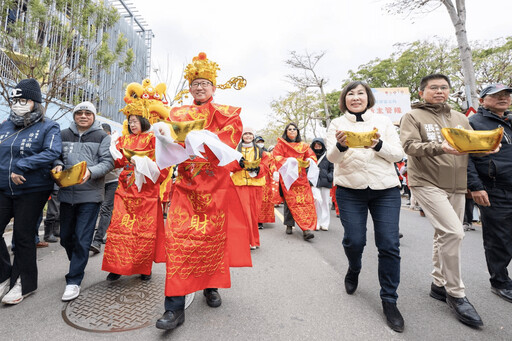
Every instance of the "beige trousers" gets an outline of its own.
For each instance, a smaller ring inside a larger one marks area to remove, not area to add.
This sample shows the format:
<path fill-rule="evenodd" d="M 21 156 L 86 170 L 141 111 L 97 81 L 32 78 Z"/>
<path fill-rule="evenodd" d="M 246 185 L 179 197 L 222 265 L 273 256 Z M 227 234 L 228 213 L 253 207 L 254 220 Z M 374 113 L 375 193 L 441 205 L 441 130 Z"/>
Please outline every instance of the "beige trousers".
<path fill-rule="evenodd" d="M 463 220 L 465 205 L 465 193 L 449 193 L 443 190 L 433 186 L 425 186 L 423 187 L 410 187 L 411 191 L 434 228 L 433 249 L 433 269 L 432 274 L 434 284 L 438 286 L 444 286 L 448 294 L 454 297 L 461 298 L 465 296 L 464 287 L 461 276 L 461 246 L 464 235 L 463 226 Z"/>

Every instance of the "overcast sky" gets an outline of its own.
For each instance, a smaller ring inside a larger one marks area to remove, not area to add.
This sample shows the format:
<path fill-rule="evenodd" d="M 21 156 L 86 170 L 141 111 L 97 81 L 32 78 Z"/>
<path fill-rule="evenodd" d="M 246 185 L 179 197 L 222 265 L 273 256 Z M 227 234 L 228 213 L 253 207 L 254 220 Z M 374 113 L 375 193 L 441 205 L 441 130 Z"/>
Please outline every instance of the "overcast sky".
<path fill-rule="evenodd" d="M 264 128 L 269 119 L 271 100 L 286 96 L 294 88 L 286 80 L 285 75 L 294 71 L 284 63 L 291 50 L 317 52 L 328 51 L 317 67 L 318 74 L 329 79 L 327 91 L 339 89 L 341 81 L 347 78 L 347 71 L 376 58 L 387 58 L 394 50 L 393 44 L 425 39 L 448 38 L 455 42 L 454 29 L 444 6 L 429 14 L 416 17 L 414 21 L 403 17 L 388 15 L 382 8 L 386 2 L 382 0 L 318 0 L 314 1 L 296 0 L 263 0 L 255 1 L 233 0 L 186 1 L 158 0 L 130 0 L 156 36 L 153 41 L 152 58 L 153 69 L 158 69 L 162 81 L 172 75 L 172 80 L 168 86 L 171 95 L 184 65 L 188 64 L 201 50 L 207 53 L 208 58 L 218 63 L 221 69 L 218 73 L 217 83 L 222 84 L 231 77 L 241 75 L 247 79 L 248 86 L 241 90 L 216 90 L 215 99 L 217 103 L 241 106 L 243 123 L 258 129 Z M 512 36 L 512 26 L 510 19 L 512 11 L 512 0 L 467 0 L 467 30 L 470 41 Z M 157 78 L 154 73 L 151 80 L 156 83 Z M 167 71 L 167 64 L 171 65 L 171 70 Z"/>

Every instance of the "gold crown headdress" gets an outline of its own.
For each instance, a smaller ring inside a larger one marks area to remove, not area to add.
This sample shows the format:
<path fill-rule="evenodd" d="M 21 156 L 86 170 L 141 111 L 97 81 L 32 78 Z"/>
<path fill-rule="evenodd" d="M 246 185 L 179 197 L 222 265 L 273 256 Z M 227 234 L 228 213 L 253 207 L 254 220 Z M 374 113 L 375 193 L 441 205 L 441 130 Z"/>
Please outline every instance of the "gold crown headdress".
<path fill-rule="evenodd" d="M 210 81 L 213 85 L 220 89 L 227 89 L 232 88 L 239 90 L 246 86 L 247 82 L 242 76 L 232 77 L 229 81 L 224 84 L 218 85 L 216 84 L 217 72 L 220 68 L 217 63 L 207 59 L 206 53 L 200 52 L 184 70 L 184 78 L 189 81 L 189 86 L 196 79 L 205 79 Z M 179 92 L 174 99 L 180 103 L 182 103 L 182 96 L 188 97 L 189 90 L 187 89 Z"/>
<path fill-rule="evenodd" d="M 127 86 L 124 99 L 126 106 L 121 110 L 125 115 L 128 120 L 129 115 L 134 115 L 144 117 L 152 124 L 160 120 L 166 120 L 169 116 L 170 109 L 168 103 L 165 93 L 166 91 L 166 83 L 161 83 L 153 87 L 149 79 L 144 79 L 142 84 L 136 83 L 131 83 Z M 124 121 L 123 134 L 127 133 L 127 120 Z"/>

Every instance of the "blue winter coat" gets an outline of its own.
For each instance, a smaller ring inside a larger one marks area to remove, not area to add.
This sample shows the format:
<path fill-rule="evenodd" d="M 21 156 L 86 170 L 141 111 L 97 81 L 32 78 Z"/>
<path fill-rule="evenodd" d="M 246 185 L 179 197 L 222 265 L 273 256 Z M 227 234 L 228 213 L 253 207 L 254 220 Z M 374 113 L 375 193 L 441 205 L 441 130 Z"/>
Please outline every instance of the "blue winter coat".
<path fill-rule="evenodd" d="M 50 171 L 53 163 L 59 156 L 62 150 L 60 128 L 57 123 L 47 117 L 43 119 L 25 128 L 21 128 L 17 127 L 9 120 L 4 121 L 0 126 L 0 191 L 7 195 L 19 195 L 47 190 L 51 190 L 54 186 L 54 182 L 50 175 Z M 14 184 L 11 179 L 11 173 L 15 173 L 23 176 L 26 180 L 23 184 L 19 185 Z"/>

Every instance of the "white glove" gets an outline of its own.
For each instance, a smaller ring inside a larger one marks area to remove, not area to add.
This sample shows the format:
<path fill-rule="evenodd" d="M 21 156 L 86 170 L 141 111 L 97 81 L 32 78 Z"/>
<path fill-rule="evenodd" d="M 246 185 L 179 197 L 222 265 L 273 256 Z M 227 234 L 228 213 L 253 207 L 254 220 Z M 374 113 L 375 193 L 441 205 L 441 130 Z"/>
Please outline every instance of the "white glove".
<path fill-rule="evenodd" d="M 273 179 L 275 182 L 279 182 L 279 172 L 275 171 L 273 174 Z"/>

